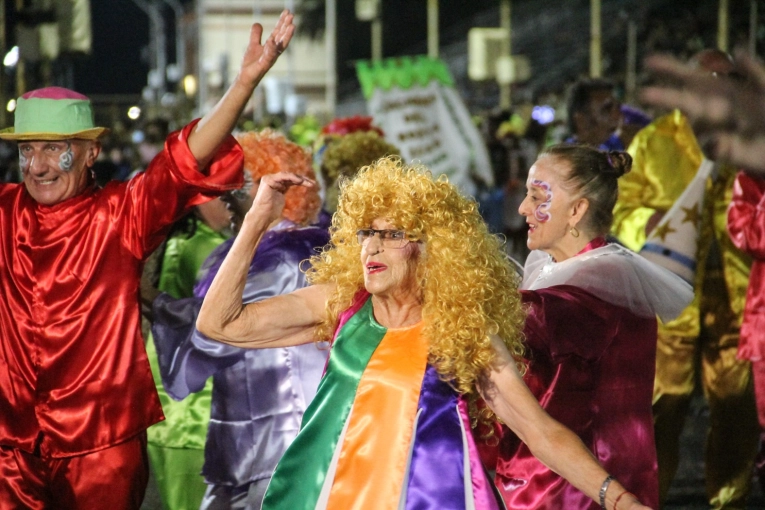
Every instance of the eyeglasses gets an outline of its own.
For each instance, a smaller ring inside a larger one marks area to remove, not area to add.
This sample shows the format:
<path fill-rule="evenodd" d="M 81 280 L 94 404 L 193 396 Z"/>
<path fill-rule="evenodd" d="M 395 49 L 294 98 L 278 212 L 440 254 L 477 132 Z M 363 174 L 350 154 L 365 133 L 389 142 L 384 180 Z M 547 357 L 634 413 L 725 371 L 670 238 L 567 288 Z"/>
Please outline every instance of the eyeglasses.
<path fill-rule="evenodd" d="M 363 245 L 376 234 L 379 234 L 381 243 L 384 248 L 395 249 L 403 248 L 412 241 L 407 236 L 406 232 L 402 230 L 387 230 L 365 229 L 361 229 L 356 232 L 359 244 Z"/>

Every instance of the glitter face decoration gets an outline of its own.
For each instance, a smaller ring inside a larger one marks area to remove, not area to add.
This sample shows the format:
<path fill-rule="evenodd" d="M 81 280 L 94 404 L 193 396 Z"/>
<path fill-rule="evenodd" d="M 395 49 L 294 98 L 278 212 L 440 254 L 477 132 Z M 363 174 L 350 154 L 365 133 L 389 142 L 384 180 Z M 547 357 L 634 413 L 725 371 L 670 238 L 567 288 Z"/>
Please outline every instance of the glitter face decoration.
<path fill-rule="evenodd" d="M 59 167 L 62 171 L 67 172 L 71 171 L 74 157 L 71 146 L 71 143 L 67 141 L 67 149 L 60 155 L 59 160 Z"/>
<path fill-rule="evenodd" d="M 19 167 L 22 172 L 22 173 L 26 173 L 29 169 L 31 166 L 32 162 L 34 158 L 28 159 L 24 156 L 20 148 L 19 151 Z"/>
<path fill-rule="evenodd" d="M 551 219 L 551 215 L 549 212 L 553 195 L 550 184 L 544 181 L 535 179 L 530 183 L 535 187 L 540 188 L 545 194 L 545 201 L 541 203 L 534 209 L 534 218 L 541 223 L 547 222 Z"/>

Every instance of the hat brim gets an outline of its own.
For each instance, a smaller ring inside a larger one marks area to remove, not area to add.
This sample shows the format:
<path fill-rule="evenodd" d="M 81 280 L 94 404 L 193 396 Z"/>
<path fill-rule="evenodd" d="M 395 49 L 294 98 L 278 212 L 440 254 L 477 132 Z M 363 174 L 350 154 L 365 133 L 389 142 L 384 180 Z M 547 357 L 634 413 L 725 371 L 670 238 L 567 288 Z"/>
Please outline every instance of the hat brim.
<path fill-rule="evenodd" d="M 0 131 L 0 139 L 14 141 L 59 141 L 71 139 L 95 140 L 109 132 L 109 128 L 98 127 L 72 133 L 29 132 L 23 133 L 15 133 L 14 128 L 10 128 Z"/>

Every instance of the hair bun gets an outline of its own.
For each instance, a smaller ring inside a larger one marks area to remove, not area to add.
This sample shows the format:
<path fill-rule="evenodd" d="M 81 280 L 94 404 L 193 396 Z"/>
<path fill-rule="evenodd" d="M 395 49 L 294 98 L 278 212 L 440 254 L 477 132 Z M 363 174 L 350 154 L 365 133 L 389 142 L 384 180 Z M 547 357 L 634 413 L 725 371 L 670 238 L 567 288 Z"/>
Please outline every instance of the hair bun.
<path fill-rule="evenodd" d="M 632 158 L 626 151 L 617 151 L 613 150 L 605 153 L 607 164 L 604 170 L 604 173 L 611 174 L 618 178 L 630 171 L 632 164 Z"/>

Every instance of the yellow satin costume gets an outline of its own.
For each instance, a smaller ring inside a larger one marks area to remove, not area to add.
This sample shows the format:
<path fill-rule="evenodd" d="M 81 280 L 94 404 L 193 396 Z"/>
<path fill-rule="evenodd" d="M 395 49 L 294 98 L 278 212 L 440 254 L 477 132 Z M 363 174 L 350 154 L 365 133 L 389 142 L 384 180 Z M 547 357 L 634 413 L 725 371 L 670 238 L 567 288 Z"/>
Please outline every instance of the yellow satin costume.
<path fill-rule="evenodd" d="M 753 464 L 758 442 L 758 432 L 749 361 L 736 360 L 736 354 L 751 261 L 732 244 L 726 230 L 727 208 L 731 198 L 736 168 L 717 164 L 717 177 L 708 179 L 701 218 L 687 214 L 683 221 L 701 221 L 694 299 L 678 318 L 666 324 L 659 324 L 656 377 L 653 402 L 655 433 L 659 466 L 660 498 L 664 501 L 677 469 L 679 458 L 679 438 L 697 378 L 696 367 L 700 360 L 700 380 L 710 408 L 710 423 L 705 454 L 706 488 L 711 507 L 715 509 L 744 509 L 751 482 Z M 696 174 L 703 157 L 702 152 L 687 120 L 678 110 L 658 119 L 637 134 L 628 150 L 633 159 L 632 171 L 620 178 L 619 197 L 614 210 L 614 234 L 629 248 L 638 251 L 646 240 L 645 225 L 655 212 L 666 213 Z"/>

